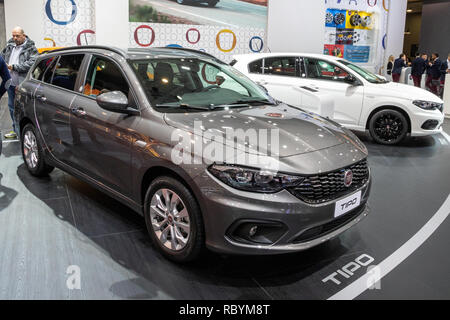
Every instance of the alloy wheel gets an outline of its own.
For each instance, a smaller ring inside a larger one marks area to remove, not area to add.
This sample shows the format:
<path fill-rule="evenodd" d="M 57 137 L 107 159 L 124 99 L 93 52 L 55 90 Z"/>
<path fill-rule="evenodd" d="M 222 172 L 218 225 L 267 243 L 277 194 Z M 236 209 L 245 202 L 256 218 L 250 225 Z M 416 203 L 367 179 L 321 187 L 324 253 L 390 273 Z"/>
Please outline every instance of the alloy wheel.
<path fill-rule="evenodd" d="M 182 200 L 177 193 L 169 189 L 159 189 L 152 197 L 150 205 L 150 217 L 153 230 L 159 242 L 165 247 L 173 251 L 179 251 L 185 248 L 189 240 L 191 228 L 189 214 L 187 208 Z"/>
<path fill-rule="evenodd" d="M 402 134 L 404 129 L 404 124 L 401 118 L 391 113 L 387 113 L 382 115 L 375 120 L 374 127 L 374 131 L 379 139 L 385 142 L 392 142 L 398 140 Z"/>
<path fill-rule="evenodd" d="M 39 162 L 39 155 L 37 141 L 36 137 L 32 131 L 28 130 L 25 134 L 24 137 L 23 146 L 23 150 L 25 158 L 27 165 L 30 169 L 32 169 L 36 168 Z"/>

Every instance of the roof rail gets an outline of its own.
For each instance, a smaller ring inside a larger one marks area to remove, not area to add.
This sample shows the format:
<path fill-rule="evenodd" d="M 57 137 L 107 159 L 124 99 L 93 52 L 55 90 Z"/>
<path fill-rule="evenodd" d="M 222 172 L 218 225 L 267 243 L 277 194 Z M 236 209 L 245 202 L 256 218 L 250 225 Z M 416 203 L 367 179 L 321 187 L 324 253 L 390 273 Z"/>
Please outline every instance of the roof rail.
<path fill-rule="evenodd" d="M 125 51 L 116 47 L 110 47 L 98 45 L 88 45 L 84 46 L 75 46 L 67 47 L 50 51 L 46 51 L 42 53 L 49 53 L 60 52 L 77 49 L 82 49 L 80 50 L 87 49 L 100 49 L 112 51 L 120 55 L 125 58 L 127 58 Z"/>
<path fill-rule="evenodd" d="M 153 49 L 162 49 L 175 50 L 186 51 L 194 53 L 196 53 L 204 55 L 217 59 L 216 57 L 211 54 L 198 50 L 186 48 L 180 47 L 156 47 Z"/>

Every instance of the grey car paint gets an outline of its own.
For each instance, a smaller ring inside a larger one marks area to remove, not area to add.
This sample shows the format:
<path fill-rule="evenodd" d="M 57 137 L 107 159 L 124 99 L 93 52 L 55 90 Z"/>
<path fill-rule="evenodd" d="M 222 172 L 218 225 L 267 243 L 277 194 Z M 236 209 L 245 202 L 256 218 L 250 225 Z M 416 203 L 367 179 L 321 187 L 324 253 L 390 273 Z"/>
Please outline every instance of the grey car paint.
<path fill-rule="evenodd" d="M 174 58 L 195 57 L 205 59 L 210 58 L 200 53 L 166 49 L 134 50 L 122 52 L 99 47 L 79 47 L 48 53 L 44 57 L 73 53 L 86 53 L 85 59 L 76 82 L 79 90 L 74 92 L 35 80 L 31 76 L 31 72 L 20 86 L 17 94 L 15 117 L 21 128 L 29 121 L 36 126 L 44 144 L 45 158 L 47 162 L 78 177 L 109 194 L 143 215 L 145 192 L 151 180 L 162 173 L 172 172 L 190 188 L 200 206 L 205 226 L 206 244 L 209 248 L 220 252 L 250 254 L 279 253 L 306 249 L 339 234 L 368 214 L 367 202 L 371 182 L 370 178 L 360 189 L 362 193 L 361 204 L 355 217 L 331 233 L 307 243 L 291 244 L 292 239 L 307 229 L 332 221 L 335 203 L 338 199 L 318 205 L 307 204 L 285 190 L 272 194 L 263 194 L 240 191 L 222 183 L 208 172 L 206 164 L 185 164 L 175 165 L 170 159 L 175 142 L 171 140 L 174 130 L 193 131 L 193 122 L 197 119 L 222 120 L 221 126 L 241 128 L 272 129 L 274 118 L 268 117 L 268 113 L 282 114 L 276 120 L 280 135 L 280 145 L 285 145 L 276 161 L 280 172 L 301 175 L 319 174 L 347 167 L 367 157 L 367 149 L 351 132 L 327 120 L 286 105 L 253 107 L 209 112 L 166 114 L 153 109 L 139 81 L 126 59 L 169 57 Z M 136 114 L 132 115 L 108 111 L 100 107 L 95 99 L 82 94 L 82 85 L 92 54 L 109 58 L 119 66 L 130 87 L 130 101 L 135 104 Z M 275 244 L 268 246 L 241 244 L 230 239 L 226 233 L 235 222 L 244 219 L 256 219 L 282 222 L 289 229 Z M 208 121 L 207 129 L 221 129 Z M 250 116 L 251 122 L 246 124 Z"/>

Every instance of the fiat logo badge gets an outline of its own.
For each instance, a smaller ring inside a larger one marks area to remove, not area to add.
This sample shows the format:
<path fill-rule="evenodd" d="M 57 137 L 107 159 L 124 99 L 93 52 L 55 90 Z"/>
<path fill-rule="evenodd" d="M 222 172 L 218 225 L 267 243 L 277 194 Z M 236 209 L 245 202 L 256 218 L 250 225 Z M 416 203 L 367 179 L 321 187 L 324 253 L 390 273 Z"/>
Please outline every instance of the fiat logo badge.
<path fill-rule="evenodd" d="M 353 179 L 353 172 L 350 170 L 346 170 L 344 173 L 344 183 L 345 187 L 350 187 L 352 185 Z"/>

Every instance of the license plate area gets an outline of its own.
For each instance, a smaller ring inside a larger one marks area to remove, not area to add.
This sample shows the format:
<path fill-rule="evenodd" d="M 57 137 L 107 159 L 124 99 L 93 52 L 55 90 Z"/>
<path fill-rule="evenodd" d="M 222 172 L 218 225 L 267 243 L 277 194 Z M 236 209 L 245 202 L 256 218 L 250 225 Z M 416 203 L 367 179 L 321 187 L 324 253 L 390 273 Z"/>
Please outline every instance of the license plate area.
<path fill-rule="evenodd" d="M 360 191 L 336 202 L 335 207 L 334 217 L 336 218 L 360 206 L 361 202 L 361 198 L 362 192 Z"/>

